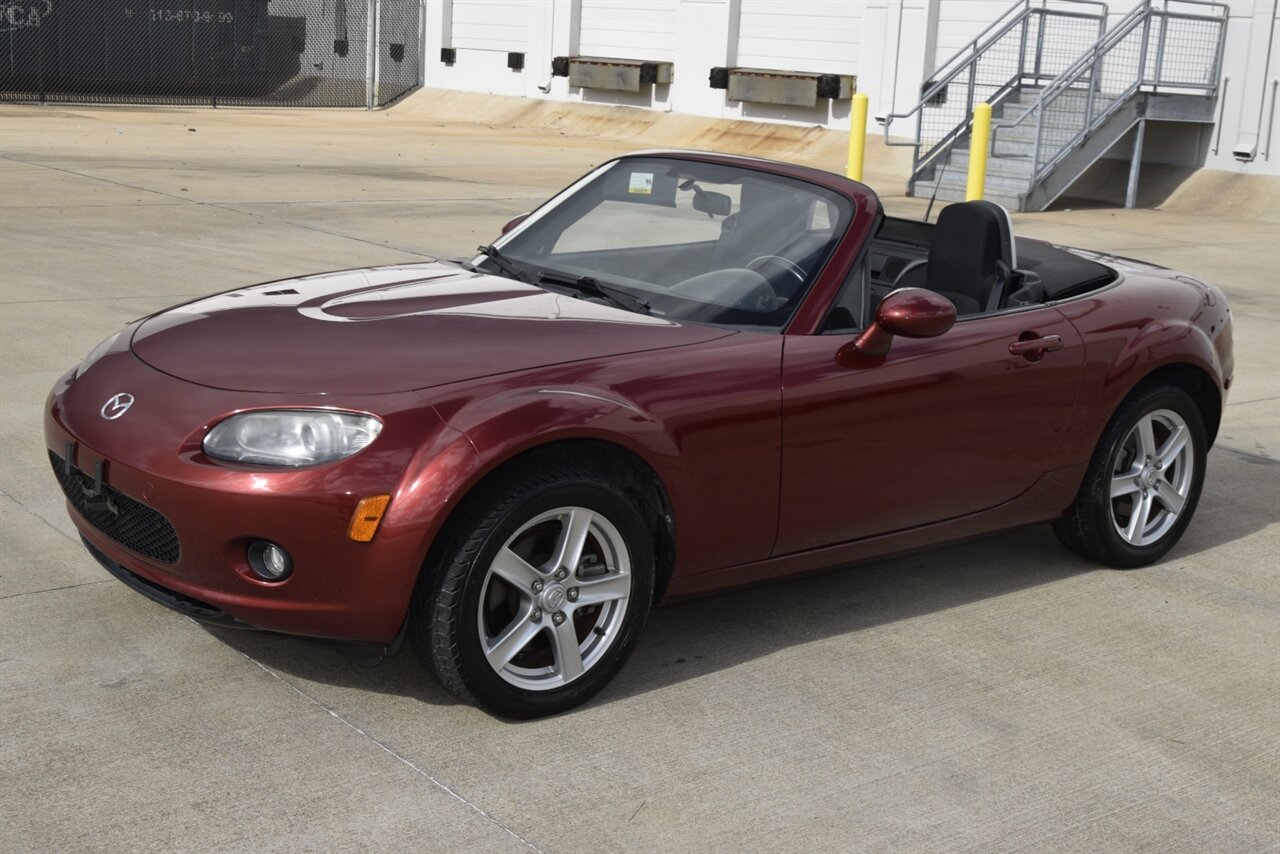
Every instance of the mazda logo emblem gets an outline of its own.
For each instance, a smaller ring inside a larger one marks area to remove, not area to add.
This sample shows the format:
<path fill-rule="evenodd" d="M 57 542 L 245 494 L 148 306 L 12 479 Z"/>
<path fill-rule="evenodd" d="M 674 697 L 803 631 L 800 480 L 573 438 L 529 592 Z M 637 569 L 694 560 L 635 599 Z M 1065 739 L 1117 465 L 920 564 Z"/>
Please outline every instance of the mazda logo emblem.
<path fill-rule="evenodd" d="M 134 395 L 122 392 L 114 395 L 105 402 L 100 413 L 103 418 L 107 420 L 116 420 L 122 416 L 127 412 L 134 402 Z"/>

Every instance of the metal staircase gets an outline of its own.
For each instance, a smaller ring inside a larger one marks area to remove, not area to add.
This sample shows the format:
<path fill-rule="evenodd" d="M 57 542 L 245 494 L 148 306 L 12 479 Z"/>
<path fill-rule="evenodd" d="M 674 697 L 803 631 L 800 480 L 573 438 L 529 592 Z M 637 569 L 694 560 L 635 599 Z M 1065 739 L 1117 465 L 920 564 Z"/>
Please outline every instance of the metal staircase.
<path fill-rule="evenodd" d="M 915 154 L 907 193 L 954 201 L 964 199 L 973 105 L 985 101 L 994 108 L 985 197 L 1014 210 L 1043 210 L 1137 125 L 1136 165 L 1146 120 L 1213 123 L 1227 18 L 1226 5 L 1198 0 L 1147 0 L 1107 29 L 1106 6 L 1084 0 L 1021 0 L 944 65 L 912 109 L 885 118 L 886 144 L 912 146 Z M 893 122 L 916 118 L 913 143 L 890 139 Z M 1132 170 L 1128 203 L 1133 204 L 1137 171 Z"/>

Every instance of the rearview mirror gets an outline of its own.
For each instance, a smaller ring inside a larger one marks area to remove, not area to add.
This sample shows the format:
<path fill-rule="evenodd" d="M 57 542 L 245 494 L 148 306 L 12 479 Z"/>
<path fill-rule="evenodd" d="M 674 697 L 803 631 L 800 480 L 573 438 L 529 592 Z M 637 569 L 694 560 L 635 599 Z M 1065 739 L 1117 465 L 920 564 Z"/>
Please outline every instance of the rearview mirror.
<path fill-rule="evenodd" d="M 919 288 L 902 288 L 891 293 L 882 300 L 877 309 L 875 321 L 853 342 L 854 349 L 865 356 L 883 356 L 888 353 L 894 336 L 913 338 L 926 338 L 939 336 L 951 329 L 956 320 L 956 308 L 950 301 L 934 292 Z"/>
<path fill-rule="evenodd" d="M 703 191 L 697 190 L 695 194 L 692 203 L 694 210 L 707 213 L 713 216 L 728 216 L 732 208 L 732 198 L 726 194 L 710 191 Z"/>
<path fill-rule="evenodd" d="M 531 214 L 527 213 L 523 213 L 513 218 L 503 225 L 500 233 L 504 235 L 513 229 L 526 219 Z"/>

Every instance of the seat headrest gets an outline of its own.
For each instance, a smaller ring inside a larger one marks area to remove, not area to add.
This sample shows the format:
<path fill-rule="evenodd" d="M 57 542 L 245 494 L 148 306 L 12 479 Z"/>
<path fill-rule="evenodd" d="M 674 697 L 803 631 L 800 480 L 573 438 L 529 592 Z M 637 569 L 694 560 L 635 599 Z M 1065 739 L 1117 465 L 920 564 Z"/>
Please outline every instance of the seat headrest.
<path fill-rule="evenodd" d="M 939 215 L 929 255 L 928 275 L 930 288 L 959 292 L 977 299 L 984 305 L 990 288 L 990 278 L 996 274 L 998 261 L 1007 266 L 1008 270 L 1016 270 L 1017 262 L 1010 216 L 1002 206 L 984 199 L 949 205 Z"/>

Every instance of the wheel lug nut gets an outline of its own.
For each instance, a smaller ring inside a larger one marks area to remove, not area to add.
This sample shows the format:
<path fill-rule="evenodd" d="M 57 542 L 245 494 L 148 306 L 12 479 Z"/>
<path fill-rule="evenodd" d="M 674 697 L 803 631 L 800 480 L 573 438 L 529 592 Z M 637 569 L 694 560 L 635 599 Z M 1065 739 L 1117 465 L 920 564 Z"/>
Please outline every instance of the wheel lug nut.
<path fill-rule="evenodd" d="M 555 577 L 558 581 L 564 579 L 567 575 L 567 570 L 561 568 L 555 573 Z"/>
<path fill-rule="evenodd" d="M 530 619 L 534 622 L 539 622 L 542 617 L 542 611 L 538 609 L 534 609 L 530 615 Z"/>
<path fill-rule="evenodd" d="M 532 591 L 535 593 L 540 593 L 544 588 L 544 583 L 540 580 L 535 580 L 532 585 Z"/>
<path fill-rule="evenodd" d="M 565 617 L 562 612 L 555 612 L 552 617 L 554 624 L 558 626 L 564 623 Z"/>
<path fill-rule="evenodd" d="M 578 598 L 578 591 L 576 588 L 572 588 L 567 591 L 567 597 L 570 602 L 576 602 Z"/>

